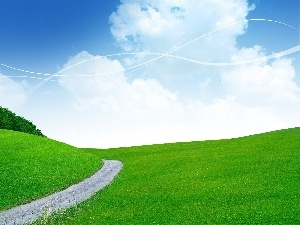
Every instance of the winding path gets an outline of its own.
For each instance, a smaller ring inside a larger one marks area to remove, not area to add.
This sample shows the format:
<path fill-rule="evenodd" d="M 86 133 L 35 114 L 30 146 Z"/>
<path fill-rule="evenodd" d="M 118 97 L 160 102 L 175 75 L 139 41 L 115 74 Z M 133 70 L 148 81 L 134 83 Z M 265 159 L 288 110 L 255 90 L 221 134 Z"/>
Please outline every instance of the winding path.
<path fill-rule="evenodd" d="M 77 184 L 73 185 L 66 189 L 43 198 L 37 200 L 30 203 L 18 206 L 2 212 L 0 212 L 0 225 L 18 225 L 31 223 L 38 219 L 51 214 L 58 211 L 64 210 L 81 202 L 88 199 L 98 191 L 102 189 L 109 184 L 120 171 L 123 165 L 122 162 L 115 160 L 103 160 L 104 163 L 102 168 L 92 176 Z"/>

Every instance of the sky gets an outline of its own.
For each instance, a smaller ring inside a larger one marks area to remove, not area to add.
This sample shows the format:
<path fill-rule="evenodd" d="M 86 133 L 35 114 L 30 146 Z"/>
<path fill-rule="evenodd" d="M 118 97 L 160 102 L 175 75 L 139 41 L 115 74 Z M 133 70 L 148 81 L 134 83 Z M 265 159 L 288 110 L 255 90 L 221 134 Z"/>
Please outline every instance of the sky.
<path fill-rule="evenodd" d="M 0 4 L 0 106 L 8 108 L 33 122 L 47 137 L 79 147 L 106 148 L 161 143 L 215 139 L 239 137 L 274 130 L 300 126 L 300 17 L 300 3 L 296 0 L 167 0 L 163 1 L 147 0 L 74 1 L 44 0 L 2 0 Z"/>

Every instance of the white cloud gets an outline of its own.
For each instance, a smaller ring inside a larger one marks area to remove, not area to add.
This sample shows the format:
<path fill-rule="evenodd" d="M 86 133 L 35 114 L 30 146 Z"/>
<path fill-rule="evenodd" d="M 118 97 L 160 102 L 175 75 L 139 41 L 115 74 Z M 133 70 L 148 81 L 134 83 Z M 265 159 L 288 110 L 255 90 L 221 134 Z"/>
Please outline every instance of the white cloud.
<path fill-rule="evenodd" d="M 198 135 L 194 136 L 195 140 L 200 137 L 206 139 L 213 139 L 237 137 L 282 128 L 284 125 L 273 110 L 259 106 L 249 106 L 241 104 L 236 101 L 236 97 L 229 95 L 223 98 L 215 99 L 212 103 L 206 104 L 196 101 L 190 102 L 187 106 L 187 114 L 190 119 L 189 122 L 189 126 L 193 128 L 193 132 Z"/>
<path fill-rule="evenodd" d="M 136 79 L 131 82 L 127 81 L 121 64 L 116 60 L 112 60 L 105 58 L 94 57 L 86 52 L 82 52 L 70 60 L 63 68 L 66 68 L 85 60 L 91 60 L 65 71 L 66 74 L 73 75 L 71 76 L 61 78 L 61 85 L 67 89 L 74 97 L 76 106 L 80 109 L 89 109 L 94 107 L 111 112 L 117 113 L 123 115 L 127 114 L 131 115 L 159 113 L 171 113 L 178 110 L 180 107 L 178 104 L 176 95 L 163 88 L 159 82 L 153 79 Z M 77 74 L 101 74 L 103 75 L 88 77 L 78 77 Z M 109 73 L 113 71 L 121 71 L 114 73 Z"/>
<path fill-rule="evenodd" d="M 273 109 L 260 106 L 248 106 L 239 103 L 236 97 L 232 96 L 216 99 L 210 103 L 204 103 L 198 100 L 192 100 L 188 102 L 180 101 L 176 95 L 163 87 L 156 79 L 135 79 L 130 83 L 122 72 L 93 77 L 82 77 L 70 76 L 61 79 L 61 86 L 67 90 L 76 106 L 75 108 L 64 108 L 65 113 L 50 120 L 55 124 L 63 124 L 64 129 L 60 131 L 53 129 L 48 129 L 46 134 L 53 138 L 82 147 L 113 147 L 172 142 L 211 139 L 226 138 L 245 135 L 282 128 L 287 124 L 281 121 Z M 81 61 L 90 59 L 91 61 L 79 65 L 65 72 L 70 75 L 81 74 L 79 71 L 99 74 L 110 69 L 114 71 L 121 71 L 122 67 L 119 62 L 105 58 L 98 59 L 86 52 L 82 52 L 70 60 L 64 67 L 68 67 Z"/>
<path fill-rule="evenodd" d="M 64 124 L 64 130 L 48 129 L 48 136 L 82 147 L 113 147 L 183 141 L 225 138 L 240 136 L 293 126 L 300 123 L 298 113 L 300 108 L 299 101 L 299 88 L 294 80 L 295 73 L 291 59 L 282 58 L 269 62 L 261 62 L 225 68 L 202 67 L 170 58 L 161 59 L 132 74 L 124 68 L 126 64 L 130 66 L 148 59 L 148 56 L 134 55 L 119 61 L 104 57 L 93 56 L 86 52 L 81 52 L 67 62 L 64 68 L 77 65 L 63 72 L 72 76 L 60 78 L 60 84 L 68 95 L 65 99 L 72 102 L 75 107 L 71 108 L 65 107 L 62 114 L 51 123 Z M 207 1 L 191 0 L 187 1 L 177 0 L 158 1 L 154 0 L 121 0 L 121 5 L 110 17 L 111 31 L 116 41 L 125 51 L 164 52 L 182 45 L 213 30 L 233 22 L 244 20 L 253 7 L 249 7 L 246 0 L 221 0 Z M 226 27 L 175 52 L 178 55 L 198 60 L 214 62 L 240 61 L 264 56 L 264 48 L 257 46 L 239 49 L 236 45 L 236 38 L 245 32 L 247 22 L 242 22 L 232 26 Z M 96 76 L 78 77 L 83 74 L 99 74 Z"/>
<path fill-rule="evenodd" d="M 164 1 L 142 0 L 137 1 L 127 0 L 123 0 L 117 11 L 110 15 L 111 31 L 119 45 L 127 50 L 142 50 L 164 52 L 177 44 L 179 45 L 201 35 L 234 22 L 244 20 L 251 9 L 245 0 L 226 0 L 204 1 L 193 0 L 185 1 L 180 1 L 168 0 Z M 240 23 L 229 27 L 216 33 L 203 41 L 197 43 L 197 49 L 193 48 L 187 48 L 186 53 L 198 56 L 202 53 L 212 49 L 216 50 L 233 47 L 235 43 L 235 37 L 243 33 L 247 22 Z"/>
<path fill-rule="evenodd" d="M 0 74 L 0 106 L 12 109 L 15 109 L 21 105 L 25 101 L 26 97 L 24 87 L 20 84 L 16 82 L 2 74 Z"/>
<path fill-rule="evenodd" d="M 238 101 L 248 104 L 264 105 L 289 104 L 295 104 L 300 102 L 300 89 L 295 80 L 295 70 L 292 64 L 292 59 L 280 58 L 270 63 L 264 62 L 260 62 L 237 66 L 222 74 L 222 82 L 228 93 L 236 96 Z M 253 48 L 240 50 L 238 55 L 233 56 L 233 61 L 237 58 L 241 60 L 260 57 L 264 55 L 261 48 L 257 46 Z"/>
<path fill-rule="evenodd" d="M 246 0 L 221 0 L 207 1 L 191 0 L 187 1 L 177 0 L 156 1 L 152 0 L 122 0 L 120 5 L 117 9 L 110 17 L 111 31 L 118 45 L 126 51 L 136 51 L 165 53 L 170 50 L 178 49 L 171 53 L 184 57 L 196 60 L 211 62 L 226 62 L 237 51 L 236 44 L 236 37 L 244 33 L 248 23 L 244 21 L 249 11 L 253 9 L 248 4 Z M 186 91 L 186 86 L 190 87 L 188 92 L 196 93 L 199 88 L 198 84 L 213 74 L 219 73 L 215 68 L 197 65 L 176 59 L 163 57 L 158 60 L 145 66 L 142 70 L 132 74 L 131 77 L 141 77 L 154 78 L 163 84 L 167 84 L 175 92 L 181 92 Z M 148 59 L 152 59 L 157 56 L 139 57 L 129 57 L 123 62 L 130 62 L 130 65 L 136 65 L 134 63 L 144 62 Z M 225 26 L 237 21 L 243 21 L 231 26 Z M 222 27 L 224 28 L 210 34 L 207 33 Z M 198 38 L 198 41 L 190 42 Z M 212 81 L 210 86 L 215 85 Z"/>
<path fill-rule="evenodd" d="M 105 111 L 94 108 L 88 110 L 80 111 L 68 108 L 62 116 L 56 115 L 55 118 L 51 117 L 51 125 L 47 124 L 45 132 L 49 137 L 81 147 L 95 147 L 102 148 L 126 146 L 173 142 L 228 138 L 252 134 L 282 128 L 286 125 L 282 123 L 272 110 L 269 110 L 262 107 L 251 107 L 243 106 L 237 103 L 234 98 L 230 96 L 224 99 L 217 99 L 208 105 L 198 101 L 193 101 L 186 104 L 180 103 L 181 107 L 180 112 L 171 112 L 170 107 L 166 113 L 157 113 L 155 110 L 163 111 L 155 104 L 153 109 L 136 113 L 134 108 L 131 115 L 115 114 L 113 110 L 109 111 Z M 57 123 L 65 129 L 56 129 L 52 127 Z M 43 120 L 41 126 L 43 127 L 47 120 Z M 143 106 L 139 106 L 138 109 L 143 109 Z M 128 107 L 123 110 L 128 110 Z M 124 104 L 118 107 L 126 105 Z"/>
<path fill-rule="evenodd" d="M 81 52 L 71 59 L 65 64 L 64 68 L 70 68 L 63 72 L 69 76 L 60 78 L 60 84 L 71 98 L 66 97 L 66 101 L 72 101 L 74 108 L 68 108 L 68 103 L 64 109 L 60 109 L 63 113 L 51 118 L 51 124 L 46 120 L 39 122 L 42 127 L 46 127 L 45 133 L 51 137 L 78 146 L 86 147 L 90 146 L 97 147 L 106 147 L 132 145 L 155 142 L 161 142 L 171 135 L 161 133 L 163 128 L 172 127 L 174 122 L 183 111 L 182 107 L 176 95 L 164 88 L 157 80 L 151 79 L 143 79 L 139 78 L 132 81 L 128 81 L 125 76 L 121 64 L 116 60 L 112 60 L 91 55 L 86 52 Z M 64 124 L 64 131 L 59 131 L 52 127 L 56 124 Z M 75 76 L 84 74 L 101 74 L 103 75 L 89 77 Z M 109 73 L 112 71 L 121 71 L 114 73 Z M 86 63 L 80 64 L 83 60 Z"/>

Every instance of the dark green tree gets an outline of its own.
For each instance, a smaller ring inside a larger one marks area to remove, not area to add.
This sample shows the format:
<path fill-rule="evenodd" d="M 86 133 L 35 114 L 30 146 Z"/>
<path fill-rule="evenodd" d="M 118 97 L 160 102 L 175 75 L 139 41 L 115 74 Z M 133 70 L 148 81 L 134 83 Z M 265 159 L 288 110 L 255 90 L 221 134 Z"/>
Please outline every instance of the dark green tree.
<path fill-rule="evenodd" d="M 43 135 L 39 129 L 37 129 L 35 125 L 30 121 L 29 121 L 22 117 L 18 116 L 14 113 L 6 108 L 2 108 L 0 105 L 0 129 L 4 129 L 22 132 L 36 135 L 45 137 L 45 135 Z"/>

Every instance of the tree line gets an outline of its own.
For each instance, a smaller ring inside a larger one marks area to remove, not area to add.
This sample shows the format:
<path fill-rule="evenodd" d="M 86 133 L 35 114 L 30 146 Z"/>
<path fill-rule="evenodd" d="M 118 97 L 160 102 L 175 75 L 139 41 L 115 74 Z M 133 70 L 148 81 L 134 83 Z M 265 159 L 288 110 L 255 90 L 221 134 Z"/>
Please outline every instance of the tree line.
<path fill-rule="evenodd" d="M 0 106 L 0 129 L 3 129 L 17 131 L 32 134 L 45 137 L 39 129 L 31 122 L 20 116 L 18 116 L 14 113 L 8 109 Z"/>

